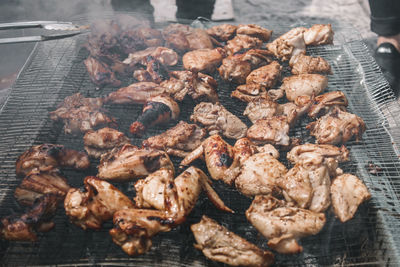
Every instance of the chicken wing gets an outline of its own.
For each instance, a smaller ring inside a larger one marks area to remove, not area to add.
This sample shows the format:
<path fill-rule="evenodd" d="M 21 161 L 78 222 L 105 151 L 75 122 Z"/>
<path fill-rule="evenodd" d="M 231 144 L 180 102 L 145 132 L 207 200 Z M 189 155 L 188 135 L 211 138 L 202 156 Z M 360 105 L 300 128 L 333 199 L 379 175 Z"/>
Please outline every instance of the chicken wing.
<path fill-rule="evenodd" d="M 339 218 L 340 221 L 344 223 L 352 218 L 357 210 L 359 205 L 363 202 L 368 200 L 372 197 L 367 188 L 361 180 L 356 176 L 349 174 L 342 174 L 334 179 L 330 191 L 332 200 L 332 204 L 335 215 Z"/>
<path fill-rule="evenodd" d="M 213 73 L 217 67 L 221 64 L 222 59 L 226 56 L 225 50 L 221 48 L 217 48 L 213 49 L 200 49 L 191 51 L 184 54 L 182 58 L 183 65 L 185 69 L 195 72 L 200 72 Z"/>
<path fill-rule="evenodd" d="M 268 118 L 258 120 L 248 129 L 247 133 L 247 137 L 251 140 L 257 144 L 264 144 L 269 143 L 275 145 L 289 146 L 290 142 L 289 133 L 289 127 L 290 129 L 287 116 L 275 116 Z"/>
<path fill-rule="evenodd" d="M 289 62 L 289 67 L 290 65 L 292 74 L 296 75 L 303 74 L 330 74 L 332 73 L 331 68 L 329 64 L 326 60 L 321 57 L 316 57 L 308 56 L 303 54 L 299 54 L 297 55 L 292 57 Z"/>
<path fill-rule="evenodd" d="M 304 32 L 304 40 L 307 46 L 308 45 L 317 45 L 328 44 L 332 44 L 333 42 L 334 33 L 332 29 L 331 24 L 315 24 Z"/>
<path fill-rule="evenodd" d="M 48 170 L 52 168 L 64 167 L 77 169 L 81 170 L 89 168 L 90 164 L 89 158 L 86 153 L 66 148 L 63 145 L 47 144 L 33 146 L 19 156 L 16 162 L 16 174 L 19 176 L 26 176 L 30 172 L 35 169 L 42 170 Z"/>
<path fill-rule="evenodd" d="M 290 206 L 290 204 L 286 202 L 270 196 L 259 195 L 255 197 L 250 207 L 246 212 L 246 217 L 257 230 L 268 239 L 268 246 L 280 253 L 287 254 L 299 253 L 303 250 L 302 246 L 297 243 L 299 238 L 319 233 L 325 224 L 326 220 L 324 213 L 319 213 L 308 210 Z"/>
<path fill-rule="evenodd" d="M 343 144 L 345 143 L 354 137 L 357 143 L 361 138 L 366 129 L 366 125 L 362 119 L 356 115 L 344 111 L 339 107 L 335 106 L 329 113 L 323 116 L 316 121 L 309 123 L 306 127 L 310 132 L 311 135 L 315 137 L 318 143 L 323 144 Z"/>
<path fill-rule="evenodd" d="M 197 244 L 193 245 L 198 249 L 201 250 L 207 258 L 233 266 L 271 266 L 274 262 L 274 256 L 271 252 L 263 250 L 239 236 L 230 231 L 207 216 L 204 215 L 199 223 L 190 225 L 190 228 L 196 240 Z"/>
<path fill-rule="evenodd" d="M 105 180 L 114 181 L 127 181 L 139 178 L 142 178 L 163 167 L 169 169 L 174 170 L 173 165 L 168 155 L 163 151 L 152 149 L 140 149 L 135 146 L 127 144 L 102 155 L 98 169 L 98 177 Z"/>
<path fill-rule="evenodd" d="M 228 138 L 237 139 L 244 137 L 246 135 L 247 127 L 241 120 L 230 112 L 223 106 L 218 102 L 214 104 L 206 102 L 203 102 L 195 106 L 193 113 L 190 118 L 193 121 L 201 125 L 206 128 L 210 135 L 221 134 Z"/>
<path fill-rule="evenodd" d="M 224 42 L 229 40 L 233 38 L 236 32 L 237 27 L 236 25 L 228 24 L 220 24 L 222 25 L 217 25 L 210 28 L 206 30 L 209 35 L 218 40 Z"/>
<path fill-rule="evenodd" d="M 109 103 L 118 104 L 144 104 L 149 98 L 157 96 L 162 94 L 167 90 L 158 84 L 151 82 L 137 82 L 139 83 L 134 83 L 126 87 L 121 88 L 114 92 L 112 92 L 105 98 L 105 102 Z"/>
<path fill-rule="evenodd" d="M 83 138 L 84 142 L 84 147 L 89 156 L 96 158 L 100 158 L 102 154 L 106 153 L 112 150 L 113 148 L 122 146 L 130 143 L 130 139 L 123 134 L 123 133 L 111 128 L 106 127 L 96 131 L 89 131 L 85 134 Z"/>
<path fill-rule="evenodd" d="M 292 102 L 296 100 L 297 97 L 302 96 L 306 96 L 310 97 L 318 95 L 323 91 L 324 91 L 328 84 L 328 78 L 325 76 L 317 74 L 299 74 L 301 75 L 296 75 L 284 78 L 282 83 L 281 89 L 285 91 L 287 99 Z"/>
<path fill-rule="evenodd" d="M 171 128 L 159 135 L 151 137 L 143 141 L 143 147 L 147 147 L 156 149 L 163 150 L 168 154 L 180 157 L 185 157 L 189 153 L 199 146 L 204 140 L 207 133 L 206 130 L 201 128 L 195 124 L 189 124 L 181 120 L 177 125 Z"/>
<path fill-rule="evenodd" d="M 239 24 L 236 31 L 237 35 L 245 35 L 258 38 L 264 42 L 267 42 L 270 38 L 272 34 L 272 30 L 267 29 L 255 24 Z"/>
<path fill-rule="evenodd" d="M 85 188 L 71 188 L 66 195 L 64 202 L 64 207 L 67 215 L 74 224 L 86 230 L 87 228 L 96 229 L 100 229 L 104 222 L 113 218 L 114 214 L 116 211 L 135 207 L 132 201 L 115 187 L 107 182 L 92 176 L 89 176 L 84 179 Z"/>
<path fill-rule="evenodd" d="M 67 193 L 70 188 L 65 177 L 63 177 L 57 169 L 43 170 L 34 169 L 24 178 L 19 186 L 15 189 L 14 196 L 19 203 L 23 205 L 32 206 L 37 199 L 46 194 L 52 194 L 56 196 L 58 201 L 63 201 Z"/>
<path fill-rule="evenodd" d="M 292 29 L 278 38 L 272 42 L 267 44 L 267 49 L 274 53 L 275 56 L 284 61 L 290 60 L 290 58 L 296 55 L 301 54 L 306 54 L 306 45 L 303 34 L 307 29 L 303 27 L 298 27 Z"/>

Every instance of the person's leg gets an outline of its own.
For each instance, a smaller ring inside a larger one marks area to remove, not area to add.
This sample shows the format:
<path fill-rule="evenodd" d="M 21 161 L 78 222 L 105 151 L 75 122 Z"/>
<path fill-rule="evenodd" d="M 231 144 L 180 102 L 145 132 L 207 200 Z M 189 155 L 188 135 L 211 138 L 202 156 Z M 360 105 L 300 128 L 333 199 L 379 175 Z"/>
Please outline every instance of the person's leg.
<path fill-rule="evenodd" d="M 214 8 L 215 0 L 176 0 L 177 10 L 176 17 L 179 19 L 187 19 L 192 20 L 197 18 L 198 17 L 204 17 L 210 19 L 213 13 Z"/>

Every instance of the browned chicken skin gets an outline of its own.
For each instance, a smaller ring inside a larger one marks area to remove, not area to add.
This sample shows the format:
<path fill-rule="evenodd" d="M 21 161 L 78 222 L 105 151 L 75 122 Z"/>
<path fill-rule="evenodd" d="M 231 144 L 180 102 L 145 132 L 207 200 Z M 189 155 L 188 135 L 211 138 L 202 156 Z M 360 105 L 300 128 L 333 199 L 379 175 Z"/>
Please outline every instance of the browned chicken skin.
<path fill-rule="evenodd" d="M 15 241 L 37 241 L 37 237 L 36 232 L 46 232 L 50 230 L 54 227 L 54 223 L 51 220 L 55 212 L 58 205 L 58 196 L 51 194 L 45 194 L 36 200 L 32 207 L 25 213 L 20 215 L 13 215 L 2 218 L 0 222 L 0 237 L 6 240 Z"/>
<path fill-rule="evenodd" d="M 79 93 L 66 97 L 62 103 L 60 103 L 55 111 L 50 112 L 50 118 L 55 121 L 62 121 L 64 124 L 64 132 L 70 134 L 75 134 L 84 133 L 96 127 L 105 126 L 116 125 L 114 118 L 108 116 L 102 107 L 104 102 L 102 98 L 85 98 Z"/>
<path fill-rule="evenodd" d="M 304 249 L 296 242 L 299 238 L 319 233 L 325 224 L 326 220 L 324 213 L 319 213 L 304 209 L 293 207 L 288 203 L 270 196 L 259 195 L 255 197 L 250 207 L 246 212 L 246 217 L 257 230 L 268 239 L 268 246 L 280 253 L 288 254 L 299 253 Z"/>
<path fill-rule="evenodd" d="M 324 91 L 327 86 L 328 82 L 328 77 L 318 74 L 301 74 L 299 75 L 294 75 L 283 79 L 283 83 L 281 89 L 286 92 L 286 96 L 289 101 L 295 101 L 297 97 L 302 96 L 306 96 L 310 97 L 319 95 L 323 91 Z"/>
<path fill-rule="evenodd" d="M 343 223 L 353 218 L 354 215 L 357 210 L 359 205 L 363 202 L 368 200 L 372 197 L 367 188 L 361 180 L 357 177 L 353 175 L 349 174 L 342 174 L 334 179 L 331 186 L 330 191 L 332 199 L 332 206 L 335 214 L 339 219 Z"/>
<path fill-rule="evenodd" d="M 123 133 L 111 128 L 106 127 L 96 131 L 89 131 L 85 134 L 83 138 L 84 142 L 84 147 L 88 155 L 96 158 L 100 158 L 102 154 L 106 153 L 112 150 L 113 148 L 122 146 L 122 145 L 130 143 L 130 139 L 126 137 Z"/>
<path fill-rule="evenodd" d="M 200 124 L 202 126 L 208 131 L 210 135 L 221 134 L 228 138 L 237 139 L 245 136 L 247 130 L 247 126 L 237 117 L 230 112 L 223 106 L 218 102 L 214 104 L 212 103 L 203 102 L 195 106 L 193 113 L 190 118 L 193 121 Z"/>
<path fill-rule="evenodd" d="M 56 195 L 59 201 L 63 201 L 65 196 L 70 188 L 65 177 L 63 177 L 57 169 L 43 170 L 34 169 L 23 179 L 21 183 L 16 189 L 14 193 L 14 196 L 19 203 L 25 205 L 32 206 L 37 199 L 42 196 L 46 194 L 50 194 Z"/>
<path fill-rule="evenodd" d="M 73 223 L 86 230 L 87 228 L 96 229 L 100 229 L 103 223 L 104 222 L 111 219 L 116 211 L 135 207 L 132 201 L 115 187 L 107 182 L 92 176 L 87 176 L 84 181 L 84 188 L 70 188 L 64 201 L 64 207 L 67 215 Z"/>
<path fill-rule="evenodd" d="M 354 137 L 357 143 L 362 137 L 362 134 L 366 131 L 366 126 L 364 122 L 361 118 L 354 114 L 349 113 L 336 106 L 328 113 L 314 122 L 309 123 L 306 127 L 310 132 L 311 135 L 315 137 L 318 143 L 323 144 L 343 144 L 345 143 Z"/>
<path fill-rule="evenodd" d="M 205 215 L 204 215 L 199 223 L 191 225 L 191 229 L 197 242 L 194 247 L 202 251 L 207 258 L 233 266 L 269 266 L 274 263 L 274 256 L 271 252 L 263 250 L 239 236 L 230 231 Z"/>
<path fill-rule="evenodd" d="M 304 32 L 304 40 L 307 46 L 308 45 L 314 45 L 331 44 L 333 43 L 333 39 L 334 33 L 332 29 L 331 24 L 315 24 Z"/>
<path fill-rule="evenodd" d="M 274 53 L 276 57 L 284 61 L 290 60 L 291 57 L 300 54 L 305 54 L 306 50 L 306 46 L 303 35 L 307 29 L 303 27 L 298 27 L 292 29 L 279 37 L 272 42 L 267 44 L 267 49 Z"/>
<path fill-rule="evenodd" d="M 253 83 L 251 84 L 247 84 L 239 85 L 231 94 L 231 96 L 245 102 L 249 102 L 258 100 L 263 98 L 272 100 L 264 87 L 259 84 L 255 84 Z"/>
<path fill-rule="evenodd" d="M 84 62 L 85 65 L 91 79 L 96 85 L 103 86 L 109 84 L 113 86 L 119 86 L 121 83 L 121 81 L 117 79 L 114 72 L 112 71 L 108 65 L 92 56 L 89 56 Z"/>
<path fill-rule="evenodd" d="M 35 169 L 43 170 L 47 170 L 53 168 L 63 167 L 72 168 L 80 170 L 89 168 L 90 164 L 89 158 L 86 153 L 66 148 L 62 145 L 48 144 L 44 144 L 33 146 L 19 156 L 16 162 L 16 174 L 20 176 L 25 176 L 31 171 Z"/>
<path fill-rule="evenodd" d="M 178 62 L 178 56 L 176 52 L 169 48 L 163 47 L 150 47 L 144 50 L 131 53 L 128 56 L 123 62 L 123 63 L 131 65 L 141 64 L 142 65 L 146 65 L 148 61 L 149 57 L 156 60 L 162 64 L 166 66 L 173 66 L 177 64 Z"/>
<path fill-rule="evenodd" d="M 289 66 L 291 67 L 291 71 L 294 75 L 310 73 L 309 74 L 315 73 L 320 74 L 331 74 L 331 68 L 329 64 L 326 60 L 321 57 L 315 57 L 307 56 L 303 54 L 299 54 L 297 55 L 292 57 L 289 62 Z"/>
<path fill-rule="evenodd" d="M 166 151 L 170 155 L 181 157 L 185 157 L 189 153 L 201 145 L 204 140 L 207 133 L 206 131 L 195 124 L 189 124 L 181 120 L 177 125 L 171 128 L 159 135 L 151 137 L 143 141 L 143 146 L 157 149 Z"/>
<path fill-rule="evenodd" d="M 102 155 L 98 169 L 98 177 L 105 180 L 114 181 L 127 181 L 145 177 L 151 173 L 163 167 L 173 170 L 174 168 L 169 156 L 163 151 L 152 149 L 140 149 L 135 146 L 127 144 Z"/>
<path fill-rule="evenodd" d="M 226 24 L 220 24 L 222 25 L 217 25 L 210 28 L 206 30 L 209 35 L 216 39 L 220 41 L 227 41 L 233 38 L 236 32 L 237 27 L 236 25 Z"/>
<path fill-rule="evenodd" d="M 218 47 L 214 49 L 200 49 L 191 51 L 184 54 L 182 58 L 183 65 L 185 69 L 195 72 L 200 72 L 213 73 L 217 67 L 221 64 L 222 59 L 227 55 L 224 49 Z"/>
<path fill-rule="evenodd" d="M 289 127 L 288 117 L 280 115 L 282 116 L 274 116 L 269 118 L 259 119 L 248 129 L 247 133 L 247 137 L 254 142 L 258 144 L 264 144 L 269 143 L 274 145 L 278 145 L 287 146 L 290 144 L 290 139 L 288 135 L 290 126 Z"/>
<path fill-rule="evenodd" d="M 245 35 L 258 38 L 264 42 L 267 42 L 270 38 L 272 34 L 272 31 L 255 24 L 239 24 L 236 31 L 237 35 Z"/>
<path fill-rule="evenodd" d="M 165 92 L 165 88 L 153 82 L 137 82 L 139 83 L 134 83 L 126 87 L 121 88 L 114 92 L 111 92 L 105 99 L 106 103 L 121 104 L 144 104 L 149 98 L 157 96 L 162 94 Z"/>
<path fill-rule="evenodd" d="M 338 107 L 341 109 L 345 110 L 348 104 L 348 101 L 346 97 L 343 92 L 339 91 L 333 91 L 314 97 L 316 98 L 300 100 L 306 102 L 308 101 L 312 103 L 312 104 L 308 111 L 308 116 L 314 119 L 323 115 L 330 112 L 334 107 Z M 297 98 L 296 101 L 297 103 Z"/>
<path fill-rule="evenodd" d="M 243 49 L 257 49 L 261 47 L 263 42 L 263 41 L 258 38 L 249 36 L 247 35 L 237 35 L 232 39 L 228 41 L 227 40 L 227 45 L 225 47 L 226 50 L 228 55 L 232 55 L 242 50 Z"/>
<path fill-rule="evenodd" d="M 247 76 L 246 80 L 246 84 L 253 84 L 251 83 L 259 84 L 267 89 L 269 89 L 273 87 L 281 76 L 282 68 L 282 67 L 277 61 L 273 61 L 267 65 L 254 70 Z"/>
<path fill-rule="evenodd" d="M 148 128 L 158 124 L 165 124 L 172 120 L 176 120 L 180 114 L 180 110 L 178 105 L 172 98 L 167 95 L 160 95 L 153 97 L 149 98 L 143 108 L 142 114 L 138 117 L 136 121 L 131 124 L 130 128 L 130 132 L 138 136 L 142 136 L 147 129 Z"/>

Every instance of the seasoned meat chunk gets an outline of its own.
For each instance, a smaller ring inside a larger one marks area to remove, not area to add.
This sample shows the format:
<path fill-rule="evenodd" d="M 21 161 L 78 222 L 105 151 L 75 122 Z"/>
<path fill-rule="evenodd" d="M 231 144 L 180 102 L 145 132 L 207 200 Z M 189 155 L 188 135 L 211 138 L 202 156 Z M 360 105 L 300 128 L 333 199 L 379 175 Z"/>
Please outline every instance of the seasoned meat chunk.
<path fill-rule="evenodd" d="M 187 25 L 179 24 L 171 24 L 163 29 L 163 36 L 166 42 L 167 46 L 175 50 L 179 53 L 185 53 L 183 52 L 199 49 L 213 49 L 212 41 L 210 37 L 205 30 L 191 27 Z"/>
<path fill-rule="evenodd" d="M 272 42 L 267 44 L 267 49 L 274 53 L 275 56 L 284 61 L 290 60 L 294 56 L 300 54 L 305 54 L 306 50 L 306 45 L 303 34 L 307 29 L 303 27 L 298 27 L 292 29 L 278 38 Z"/>
<path fill-rule="evenodd" d="M 287 146 L 291 143 L 288 135 L 289 133 L 289 125 L 288 120 L 286 116 L 274 116 L 274 117 L 257 120 L 247 131 L 247 137 L 251 140 L 257 144 L 264 144 L 269 143 L 274 145 L 278 145 Z"/>
<path fill-rule="evenodd" d="M 296 75 L 301 74 L 311 74 L 315 73 L 320 74 L 331 74 L 331 68 L 329 64 L 326 60 L 321 57 L 317 57 L 307 56 L 303 54 L 299 54 L 295 56 L 293 56 L 290 60 L 289 65 L 291 69 L 292 74 Z"/>
<path fill-rule="evenodd" d="M 160 95 L 164 93 L 166 89 L 158 84 L 153 82 L 137 82 L 139 83 L 134 83 L 126 87 L 121 88 L 114 92 L 112 92 L 105 98 L 105 102 L 109 103 L 118 104 L 144 104 L 150 97 L 154 97 Z"/>
<path fill-rule="evenodd" d="M 106 127 L 96 131 L 89 131 L 85 134 L 83 138 L 84 142 L 84 147 L 89 156 L 96 158 L 100 158 L 101 155 L 110 151 L 115 147 L 119 147 L 125 144 L 130 144 L 130 139 L 123 134 L 123 133 L 111 128 Z"/>
<path fill-rule="evenodd" d="M 277 61 L 274 61 L 267 65 L 254 70 L 247 76 L 246 80 L 246 84 L 253 84 L 251 83 L 259 84 L 267 89 L 268 89 L 274 86 L 280 77 L 281 77 L 282 67 Z"/>
<path fill-rule="evenodd" d="M 331 24 L 315 24 L 304 32 L 304 38 L 306 45 L 314 45 L 331 44 L 333 43 L 333 39 L 334 33 L 332 29 Z"/>
<path fill-rule="evenodd" d="M 232 39 L 228 41 L 227 40 L 227 45 L 225 46 L 226 52 L 227 50 L 228 55 L 232 55 L 244 49 L 253 49 L 253 48 L 257 49 L 261 47 L 262 46 L 262 42 L 259 38 L 253 37 L 246 35 L 237 35 Z"/>
<path fill-rule="evenodd" d="M 264 42 L 267 42 L 270 38 L 272 34 L 272 31 L 255 24 L 239 24 L 237 28 L 236 33 L 239 35 L 245 35 L 258 38 Z"/>
<path fill-rule="evenodd" d="M 218 40 L 223 42 L 232 39 L 236 32 L 237 27 L 236 25 L 228 24 L 220 24 L 222 25 L 217 25 L 210 28 L 206 30 L 209 35 Z"/>
<path fill-rule="evenodd" d="M 184 68 L 191 71 L 195 72 L 199 72 L 213 73 L 218 66 L 220 65 L 222 60 L 225 56 L 225 50 L 221 48 L 216 48 L 214 49 L 201 49 L 195 50 L 188 52 L 183 56 L 182 60 Z"/>
<path fill-rule="evenodd" d="M 323 91 L 324 91 L 327 86 L 328 82 L 328 78 L 325 76 L 317 74 L 299 74 L 301 75 L 296 75 L 284 78 L 281 88 L 283 90 L 286 92 L 286 96 L 289 101 L 295 101 L 297 97 L 302 96 L 306 96 L 310 97 L 319 95 Z"/>
<path fill-rule="evenodd" d="M 318 96 L 313 99 L 309 101 L 313 103 L 312 104 L 308 112 L 308 116 L 315 119 L 316 118 L 330 112 L 334 107 L 338 107 L 344 111 L 348 104 L 348 101 L 344 93 L 340 91 L 332 91 Z"/>
<path fill-rule="evenodd" d="M 116 78 L 115 73 L 114 73 L 109 66 L 100 60 L 97 59 L 92 56 L 89 56 L 85 61 L 84 59 L 84 63 L 91 79 L 94 84 L 101 86 L 107 85 L 109 84 L 113 86 L 119 86 L 122 82 Z"/>

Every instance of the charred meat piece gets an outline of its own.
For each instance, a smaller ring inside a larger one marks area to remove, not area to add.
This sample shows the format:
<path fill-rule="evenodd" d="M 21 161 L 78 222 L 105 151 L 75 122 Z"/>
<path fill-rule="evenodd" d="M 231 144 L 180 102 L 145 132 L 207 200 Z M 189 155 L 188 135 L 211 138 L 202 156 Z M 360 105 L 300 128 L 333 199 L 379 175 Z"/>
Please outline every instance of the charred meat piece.
<path fill-rule="evenodd" d="M 135 70 L 133 74 L 133 77 L 140 82 L 149 82 L 160 83 L 164 80 L 169 79 L 168 69 L 158 61 L 154 59 L 150 59 L 147 63 L 146 65 L 146 69 L 143 69 Z"/>
<path fill-rule="evenodd" d="M 67 182 L 67 179 L 61 175 L 57 169 L 45 170 L 47 171 L 35 169 L 28 174 L 22 181 L 21 184 L 15 189 L 14 196 L 20 204 L 25 205 L 32 206 L 37 199 L 46 194 L 52 194 L 56 196 L 59 201 L 63 201 L 70 187 Z"/>
<path fill-rule="evenodd" d="M 241 120 L 230 112 L 223 106 L 219 103 L 211 103 L 203 102 L 195 106 L 194 111 L 190 118 L 193 121 L 198 123 L 206 128 L 210 135 L 221 134 L 228 138 L 237 139 L 244 137 L 246 135 L 247 127 Z"/>
<path fill-rule="evenodd" d="M 143 146 L 156 149 L 163 150 L 170 155 L 181 157 L 185 157 L 189 153 L 201 145 L 204 140 L 207 133 L 206 131 L 195 124 L 189 124 L 181 120 L 177 125 L 171 128 L 159 135 L 151 137 L 143 141 Z"/>
<path fill-rule="evenodd" d="M 62 121 L 64 124 L 64 132 L 68 134 L 75 134 L 84 133 L 97 127 L 105 126 L 116 125 L 115 119 L 107 115 L 105 110 L 102 107 L 104 102 L 102 98 L 85 98 L 79 93 L 66 97 L 62 103 L 60 103 L 55 111 L 50 112 L 50 118 L 55 121 Z"/>
<path fill-rule="evenodd" d="M 131 53 L 128 56 L 123 62 L 124 63 L 132 66 L 138 64 L 142 65 L 146 65 L 149 60 L 149 58 L 153 59 L 166 66 L 173 66 L 177 64 L 178 60 L 178 56 L 176 52 L 169 48 L 165 47 L 150 47 L 144 50 Z"/>
<path fill-rule="evenodd" d="M 272 31 L 255 24 L 239 24 L 236 31 L 237 35 L 245 35 L 258 38 L 264 42 L 267 42 L 270 38 L 272 34 Z"/>
<path fill-rule="evenodd" d="M 101 86 L 107 85 L 109 84 L 113 86 L 119 86 L 122 82 L 116 78 L 115 73 L 111 70 L 109 66 L 100 60 L 97 59 L 92 56 L 89 56 L 84 62 L 85 65 L 91 79 L 94 84 Z"/>
<path fill-rule="evenodd" d="M 332 29 L 331 24 L 315 24 L 304 32 L 304 38 L 306 45 L 314 45 L 331 44 L 333 43 L 333 39 L 334 33 Z"/>
<path fill-rule="evenodd" d="M 292 29 L 279 37 L 272 42 L 267 44 L 267 49 L 274 53 L 276 57 L 284 61 L 290 60 L 294 56 L 300 54 L 306 54 L 306 44 L 304 40 L 304 33 L 307 29 L 303 27 L 298 27 Z"/>
<path fill-rule="evenodd" d="M 354 137 L 357 143 L 361 138 L 366 129 L 366 126 L 364 122 L 361 118 L 354 114 L 349 113 L 336 106 L 327 114 L 317 120 L 317 121 L 309 123 L 306 127 L 310 132 L 311 135 L 315 137 L 318 143 L 323 144 L 343 144 L 345 143 Z"/>
<path fill-rule="evenodd" d="M 125 144 L 129 144 L 130 142 L 129 138 L 126 137 L 123 133 L 111 128 L 106 127 L 96 131 L 89 131 L 85 134 L 83 138 L 84 142 L 84 147 L 89 156 L 96 158 L 100 158 L 101 155 L 110 151 L 114 148 L 122 146 Z"/>
<path fill-rule="evenodd" d="M 41 197 L 37 199 L 33 205 L 26 213 L 19 215 L 13 215 L 2 218 L 0 222 L 0 237 L 6 240 L 15 241 L 37 241 L 37 237 L 36 232 L 46 232 L 50 230 L 54 227 L 54 223 L 51 220 L 55 213 L 56 209 L 58 205 L 58 196 L 51 194 L 46 194 Z"/>
<path fill-rule="evenodd" d="M 256 49 L 252 49 L 242 53 L 238 53 L 227 57 L 222 60 L 222 65 L 218 69 L 221 77 L 225 80 L 240 84 L 246 83 L 246 78 L 250 73 L 252 69 L 257 68 L 270 62 L 271 62 L 271 53 L 266 50 Z"/>
<path fill-rule="evenodd" d="M 217 25 L 210 28 L 206 30 L 208 34 L 219 41 L 223 41 L 224 42 L 229 40 L 232 39 L 236 32 L 237 27 L 236 25 L 228 24 L 220 24 L 222 25 Z"/>
<path fill-rule="evenodd" d="M 231 94 L 231 96 L 245 102 L 249 102 L 258 100 L 263 98 L 270 99 L 270 98 L 265 88 L 259 84 L 242 84 L 244 85 L 239 85 Z"/>
<path fill-rule="evenodd" d="M 346 97 L 343 92 L 339 91 L 332 91 L 318 96 L 311 100 L 312 104 L 308 112 L 308 116 L 314 119 L 323 115 L 330 112 L 333 108 L 337 106 L 344 110 L 347 106 L 348 105 L 348 101 Z"/>
<path fill-rule="evenodd" d="M 242 50 L 247 49 L 257 49 L 261 47 L 263 42 L 263 41 L 258 38 L 249 36 L 247 35 L 237 35 L 232 39 L 228 41 L 227 40 L 227 45 L 225 47 L 226 50 L 228 55 L 232 55 Z"/>
<path fill-rule="evenodd" d="M 166 42 L 166 45 L 179 53 L 185 53 L 183 52 L 199 49 L 213 49 L 213 45 L 212 40 L 205 30 L 191 27 L 187 25 L 179 24 L 171 24 L 163 29 L 163 36 Z"/>
<path fill-rule="evenodd" d="M 326 220 L 324 213 L 319 213 L 308 210 L 290 206 L 290 204 L 284 201 L 279 200 L 271 196 L 260 195 L 255 197 L 250 207 L 246 212 L 246 217 L 259 232 L 268 239 L 268 246 L 280 253 L 287 254 L 299 253 L 303 250 L 302 246 L 298 244 L 298 239 L 305 236 L 314 235 L 320 232 L 325 224 Z"/>
<path fill-rule="evenodd" d="M 203 215 L 201 220 L 199 223 L 191 225 L 190 228 L 193 233 L 197 243 L 193 246 L 202 251 L 207 258 L 233 266 L 271 266 L 274 262 L 274 256 L 271 252 L 263 250 L 239 236 L 230 231 L 207 216 Z"/>
<path fill-rule="evenodd" d="M 353 175 L 349 174 L 342 174 L 333 180 L 332 185 L 330 189 L 332 200 L 332 204 L 334 212 L 341 222 L 345 222 L 352 219 L 357 210 L 359 205 L 363 202 L 370 199 L 371 195 L 367 188 L 361 180 L 357 177 Z"/>
<path fill-rule="evenodd" d="M 149 98 L 143 108 L 142 114 L 138 117 L 136 121 L 131 124 L 130 128 L 130 132 L 135 135 L 140 136 L 150 127 L 159 124 L 165 124 L 172 120 L 176 120 L 178 118 L 180 111 L 178 104 L 170 97 L 166 95 L 162 95 Z"/>
<path fill-rule="evenodd" d="M 281 78 L 282 66 L 276 61 L 274 61 L 267 65 L 254 70 L 247 76 L 246 80 L 246 84 L 253 84 L 251 83 L 259 84 L 267 89 L 271 88 L 272 87 L 276 84 L 277 80 Z"/>
<path fill-rule="evenodd" d="M 307 56 L 303 54 L 299 54 L 297 55 L 292 57 L 289 62 L 289 67 L 290 65 L 292 74 L 296 75 L 301 74 L 314 74 L 312 73 L 321 74 L 331 74 L 331 68 L 329 64 L 326 60 L 321 57 L 317 57 Z"/>
<path fill-rule="evenodd" d="M 269 143 L 274 145 L 278 145 L 287 146 L 290 144 L 290 139 L 288 135 L 290 126 L 289 125 L 287 116 L 275 116 L 268 118 L 258 120 L 248 129 L 247 133 L 247 137 L 251 140 L 257 144 L 264 144 Z"/>
<path fill-rule="evenodd" d="M 48 144 L 39 145 L 33 146 L 29 149 L 19 156 L 16 162 L 16 174 L 19 176 L 25 176 L 34 169 L 43 170 L 47 170 L 50 168 L 66 167 L 80 170 L 89 168 L 90 164 L 89 158 L 86 153 L 66 148 L 62 145 Z"/>
<path fill-rule="evenodd" d="M 170 74 L 171 78 L 168 80 L 162 82 L 161 85 L 165 88 L 166 92 L 172 96 L 176 101 L 182 101 L 186 95 L 189 95 L 193 100 L 200 101 L 218 102 L 217 85 L 218 85 L 214 78 L 208 75 L 201 73 L 196 73 L 189 71 L 171 71 Z"/>
<path fill-rule="evenodd" d="M 144 104 L 149 98 L 154 97 L 160 95 L 164 93 L 166 89 L 158 84 L 151 82 L 137 82 L 139 83 L 134 83 L 126 87 L 121 88 L 114 92 L 112 92 L 105 98 L 105 102 L 109 103 L 118 104 Z"/>
<path fill-rule="evenodd" d="M 127 181 L 139 178 L 142 178 L 163 167 L 173 170 L 174 168 L 169 156 L 163 151 L 152 149 L 140 149 L 135 146 L 128 144 L 125 145 L 114 149 L 108 153 L 102 155 L 98 169 L 98 177 L 105 180 L 114 181 Z"/>
<path fill-rule="evenodd" d="M 286 92 L 286 96 L 289 101 L 295 101 L 297 97 L 302 96 L 306 96 L 310 97 L 319 95 L 323 91 L 324 91 L 327 86 L 328 82 L 328 78 L 325 76 L 317 74 L 299 74 L 301 75 L 296 75 L 284 78 L 281 88 L 283 90 Z"/>
<path fill-rule="evenodd" d="M 84 179 L 84 188 L 71 188 L 66 195 L 64 202 L 64 207 L 67 215 L 73 223 L 85 230 L 89 228 L 94 229 L 100 229 L 103 223 L 104 222 L 113 218 L 114 214 L 116 211 L 135 207 L 132 201 L 115 187 L 107 182 L 92 176 L 89 176 Z"/>
<path fill-rule="evenodd" d="M 224 58 L 226 54 L 224 49 L 220 48 L 216 48 L 214 49 L 200 49 L 191 51 L 184 54 L 182 58 L 183 65 L 185 69 L 195 72 L 200 72 L 213 73 L 217 67 L 221 64 L 222 59 Z"/>
<path fill-rule="evenodd" d="M 287 170 L 285 166 L 267 152 L 257 153 L 251 156 L 242 163 L 240 175 L 236 178 L 235 183 L 237 189 L 243 194 L 248 197 L 252 197 L 258 195 L 266 195 L 270 194 L 275 195 L 280 195 L 281 190 L 279 188 L 277 182 L 286 174 Z"/>

